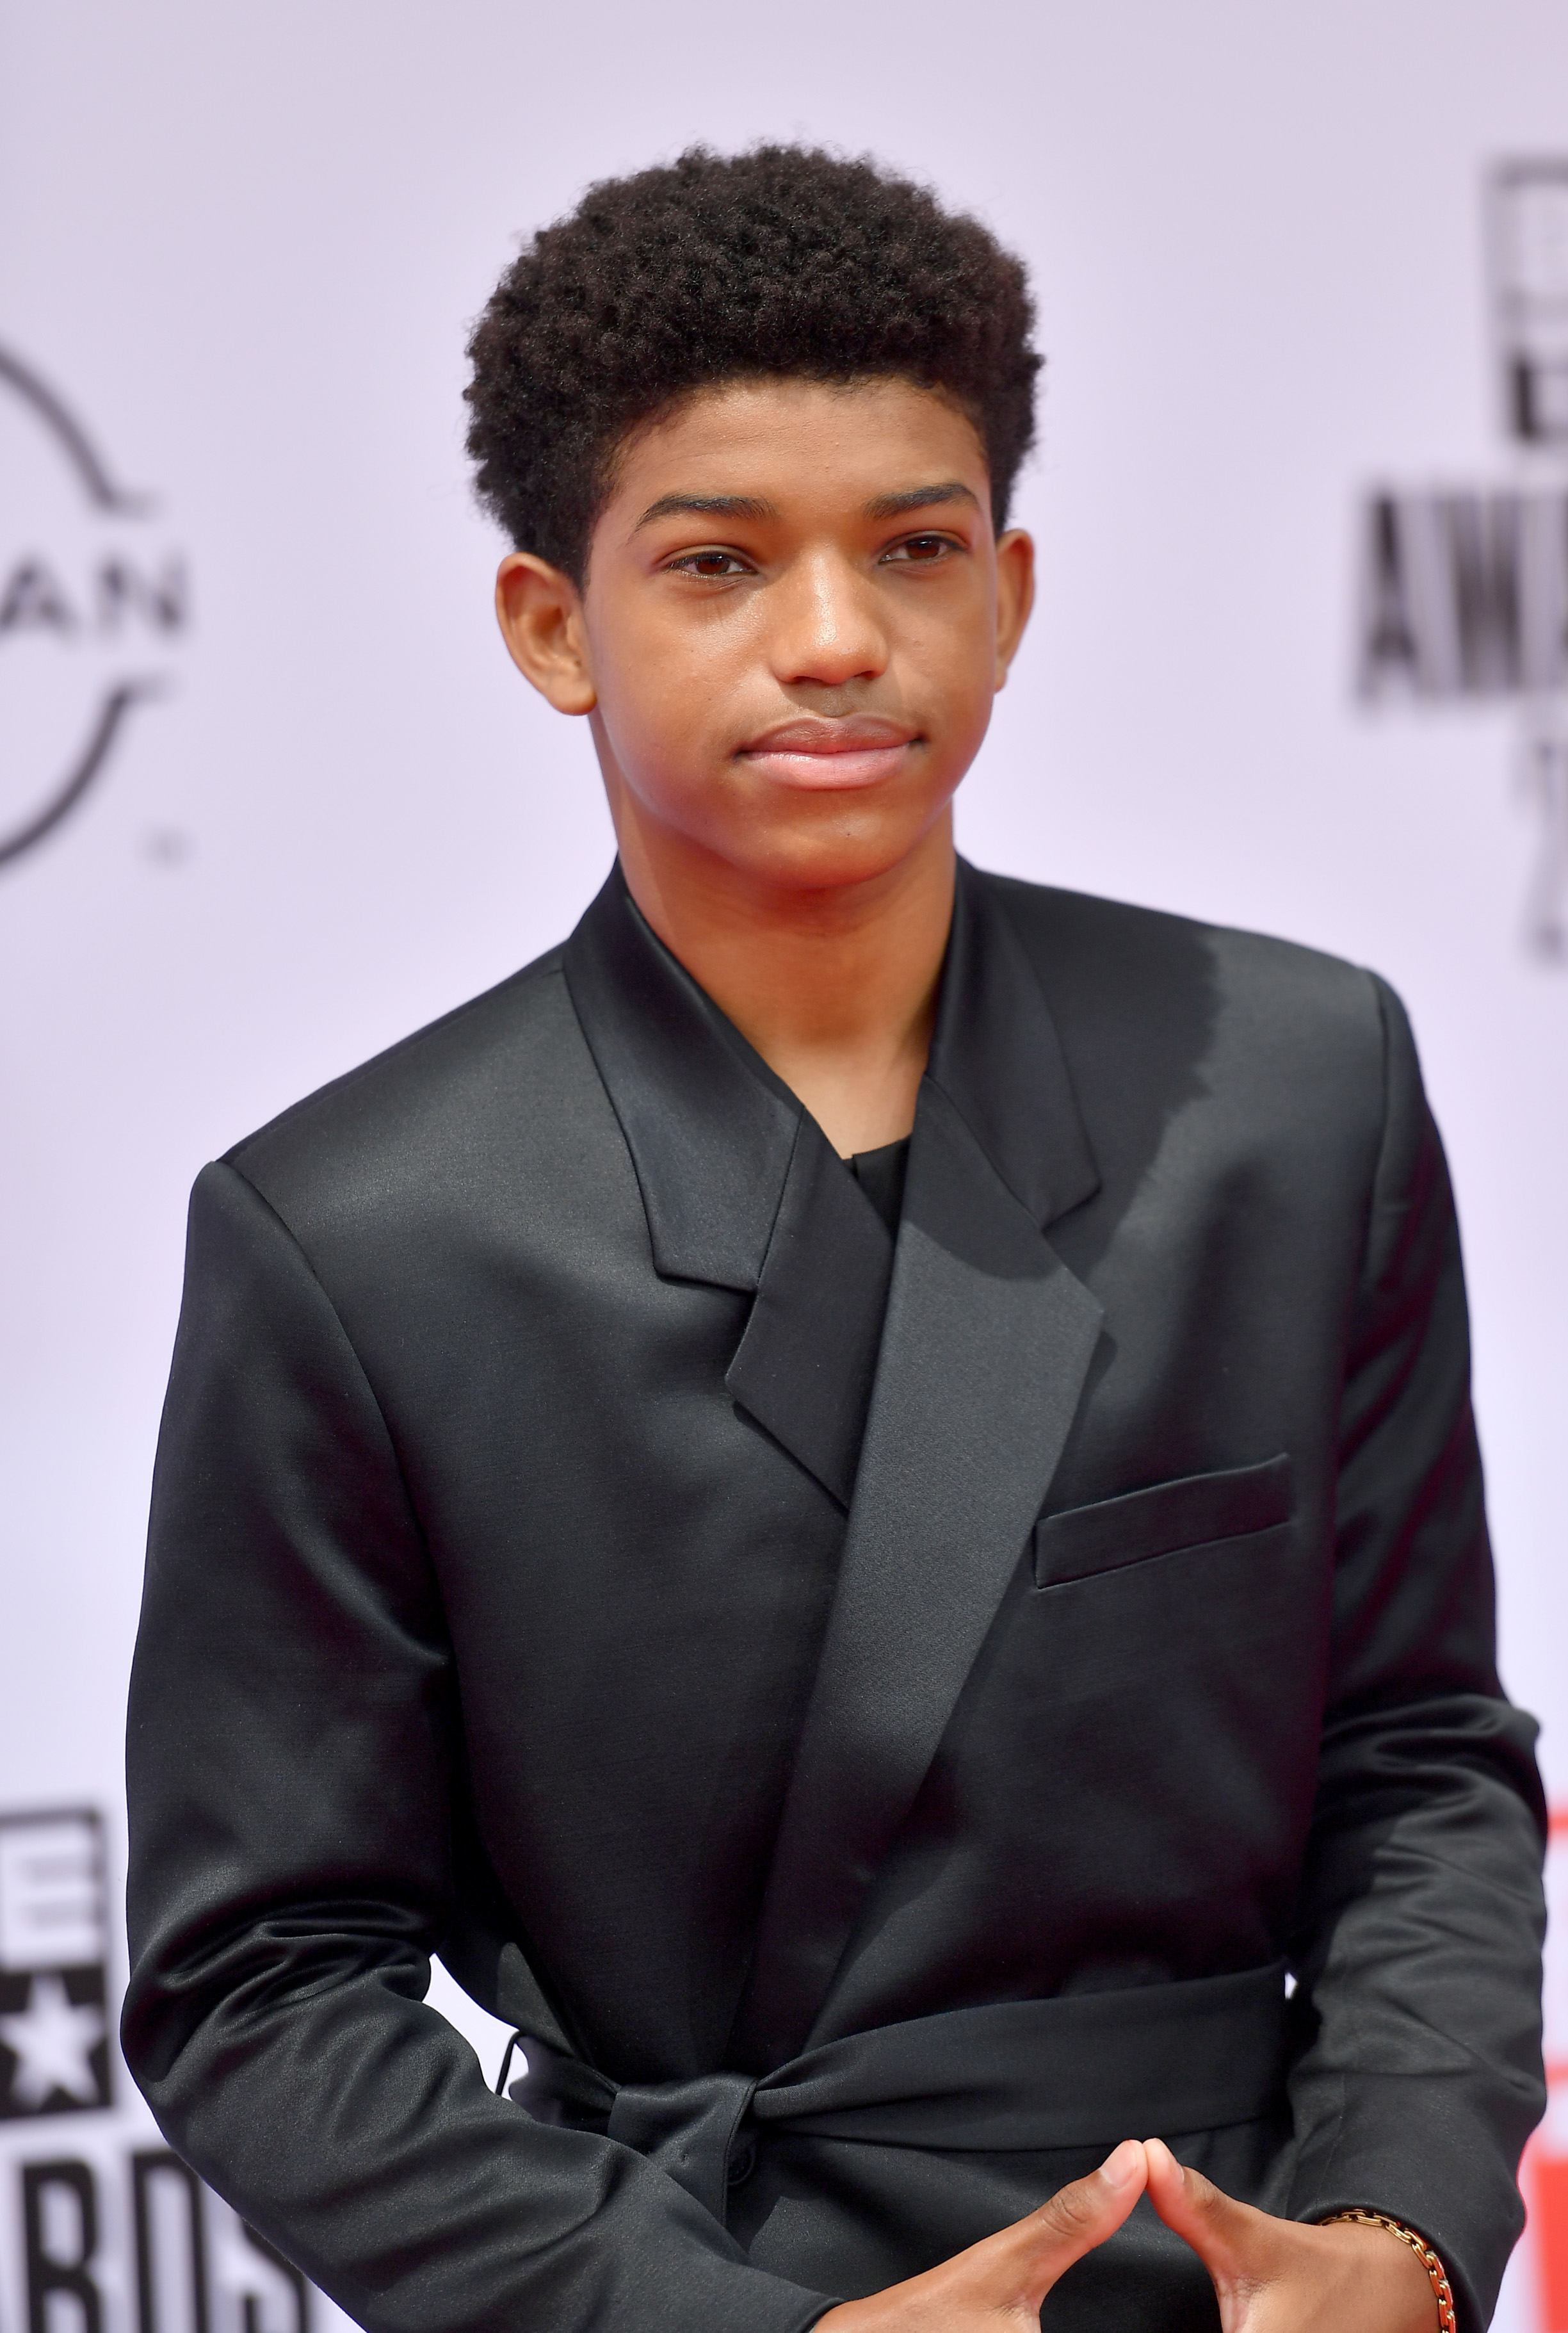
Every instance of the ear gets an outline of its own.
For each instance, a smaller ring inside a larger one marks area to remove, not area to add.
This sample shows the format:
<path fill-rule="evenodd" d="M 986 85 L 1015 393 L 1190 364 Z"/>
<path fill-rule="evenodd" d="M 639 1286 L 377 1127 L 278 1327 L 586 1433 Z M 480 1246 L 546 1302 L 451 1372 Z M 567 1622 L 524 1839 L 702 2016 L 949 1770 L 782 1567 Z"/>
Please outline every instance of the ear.
<path fill-rule="evenodd" d="M 580 594 L 569 574 L 531 554 L 514 552 L 503 560 L 498 571 L 495 599 L 498 621 L 511 657 L 525 677 L 558 711 L 584 715 L 593 710 L 598 700 L 589 666 Z"/>
<path fill-rule="evenodd" d="M 1010 664 L 1020 642 L 1032 609 L 1034 598 L 1034 547 L 1031 536 L 1023 529 L 1010 529 L 999 537 L 997 547 L 997 648 L 995 688 L 999 690 L 1005 686 Z"/>

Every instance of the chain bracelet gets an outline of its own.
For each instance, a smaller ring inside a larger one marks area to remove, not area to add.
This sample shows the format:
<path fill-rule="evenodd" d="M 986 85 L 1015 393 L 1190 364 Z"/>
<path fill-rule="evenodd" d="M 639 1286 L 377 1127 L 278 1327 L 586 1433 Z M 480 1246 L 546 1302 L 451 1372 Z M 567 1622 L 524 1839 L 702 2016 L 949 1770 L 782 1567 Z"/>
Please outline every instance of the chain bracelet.
<path fill-rule="evenodd" d="M 1416 2231 L 1390 2215 L 1359 2207 L 1333 2213 L 1317 2224 L 1327 2225 L 1348 2223 L 1381 2227 L 1397 2238 L 1413 2251 L 1429 2278 L 1437 2302 L 1439 2333 L 1457 2333 L 1457 2320 L 1451 2288 L 1439 2253 Z"/>

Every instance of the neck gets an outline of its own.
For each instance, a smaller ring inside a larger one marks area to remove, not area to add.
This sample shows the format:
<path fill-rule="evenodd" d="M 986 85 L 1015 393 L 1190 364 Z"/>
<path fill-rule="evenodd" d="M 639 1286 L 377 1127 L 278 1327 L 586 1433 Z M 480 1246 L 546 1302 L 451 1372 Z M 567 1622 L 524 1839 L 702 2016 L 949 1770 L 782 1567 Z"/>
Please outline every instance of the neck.
<path fill-rule="evenodd" d="M 660 939 L 807 1108 L 841 1156 L 881 1147 L 910 1133 L 934 1022 L 937 990 L 951 917 L 955 869 L 951 810 L 940 819 L 897 865 L 861 881 L 814 889 L 771 884 L 744 874 L 666 830 L 653 837 L 636 815 L 616 820 L 623 871 L 636 905 Z"/>

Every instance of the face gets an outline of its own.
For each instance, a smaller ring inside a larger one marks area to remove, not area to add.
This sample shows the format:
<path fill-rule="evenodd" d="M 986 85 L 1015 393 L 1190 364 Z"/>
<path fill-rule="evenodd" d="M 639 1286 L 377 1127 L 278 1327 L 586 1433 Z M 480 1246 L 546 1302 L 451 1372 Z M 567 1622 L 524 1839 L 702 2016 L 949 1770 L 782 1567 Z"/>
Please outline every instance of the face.
<path fill-rule="evenodd" d="M 751 883 L 812 890 L 866 881 L 890 870 L 945 826 L 949 802 L 979 747 L 1029 609 L 1032 557 L 1027 535 L 993 536 L 987 463 L 974 426 L 939 396 L 899 379 L 844 388 L 795 380 L 735 384 L 695 395 L 625 448 L 613 493 L 595 528 L 585 590 L 525 554 L 504 562 L 497 590 L 502 629 L 521 667 L 561 710 L 588 715 L 624 852 L 684 857 Z"/>

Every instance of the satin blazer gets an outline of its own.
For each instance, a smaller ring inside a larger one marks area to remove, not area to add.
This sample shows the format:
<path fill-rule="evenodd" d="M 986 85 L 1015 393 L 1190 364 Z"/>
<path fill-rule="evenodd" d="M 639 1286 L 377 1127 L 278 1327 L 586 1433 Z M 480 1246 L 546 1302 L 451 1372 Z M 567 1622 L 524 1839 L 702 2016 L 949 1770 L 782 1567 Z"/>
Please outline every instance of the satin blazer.
<path fill-rule="evenodd" d="M 1514 2171 L 1543 2099 L 1538 2019 L 1542 1810 L 1529 1723 L 1500 1691 L 1455 1212 L 1403 1011 L 1372 975 L 1298 947 L 963 869 L 895 1236 L 807 1113 L 647 929 L 617 871 L 566 946 L 285 1114 L 201 1175 L 158 1461 L 130 1714 L 129 2063 L 173 2146 L 372 2333 L 541 2328 L 556 2333 L 803 2333 L 829 2305 L 913 2272 L 1023 2213 L 1121 2136 L 1160 2131 L 1233 2193 L 1298 2218 L 1368 2203 L 1419 2226 L 1442 2251 L 1468 2328 L 1486 2323 L 1521 2214 Z M 1060 2333 L 1217 2326 L 1204 2271 L 1145 2205 L 1047 2300 Z M 482 2004 L 521 2029 L 528 2073 L 501 2098 L 423 1994 L 437 1952 Z"/>

